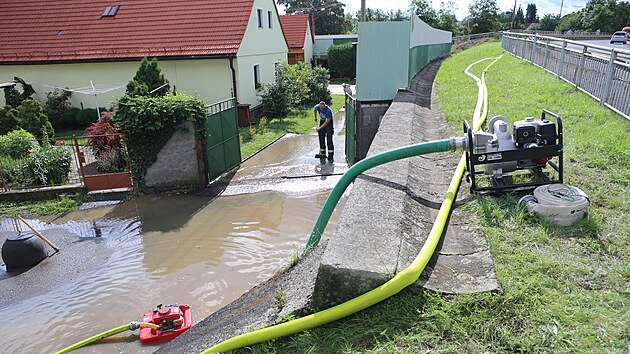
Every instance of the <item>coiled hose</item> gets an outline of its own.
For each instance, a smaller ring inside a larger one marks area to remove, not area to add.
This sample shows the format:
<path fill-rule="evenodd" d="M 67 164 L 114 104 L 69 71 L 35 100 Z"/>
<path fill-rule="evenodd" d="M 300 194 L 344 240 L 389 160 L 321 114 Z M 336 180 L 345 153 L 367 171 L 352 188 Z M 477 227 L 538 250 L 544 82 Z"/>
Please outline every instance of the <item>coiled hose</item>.
<path fill-rule="evenodd" d="M 580 218 L 588 214 L 589 200 L 585 193 L 577 187 L 561 184 L 549 184 L 537 187 L 534 191 L 532 195 L 527 195 L 519 200 L 519 206 L 524 206 L 531 212 L 538 214 L 543 218 L 561 226 L 568 226 L 574 224 Z"/>

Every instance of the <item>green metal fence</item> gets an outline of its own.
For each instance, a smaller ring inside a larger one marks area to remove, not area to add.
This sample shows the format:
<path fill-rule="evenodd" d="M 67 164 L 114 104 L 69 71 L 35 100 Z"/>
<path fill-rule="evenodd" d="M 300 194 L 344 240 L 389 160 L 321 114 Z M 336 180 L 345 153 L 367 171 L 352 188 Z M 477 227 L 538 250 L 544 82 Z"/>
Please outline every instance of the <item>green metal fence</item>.
<path fill-rule="evenodd" d="M 237 108 L 235 99 L 231 98 L 207 106 L 208 116 L 206 122 L 206 128 L 208 135 L 206 142 L 206 152 L 209 178 L 211 181 L 225 172 L 240 164 L 241 160 L 240 145 L 238 129 Z"/>
<path fill-rule="evenodd" d="M 355 154 L 356 146 L 355 142 L 356 130 L 356 99 L 346 93 L 345 100 L 346 113 L 345 122 L 346 127 L 345 134 L 345 153 L 347 162 L 351 166 L 355 163 L 356 157 L 356 152 Z"/>

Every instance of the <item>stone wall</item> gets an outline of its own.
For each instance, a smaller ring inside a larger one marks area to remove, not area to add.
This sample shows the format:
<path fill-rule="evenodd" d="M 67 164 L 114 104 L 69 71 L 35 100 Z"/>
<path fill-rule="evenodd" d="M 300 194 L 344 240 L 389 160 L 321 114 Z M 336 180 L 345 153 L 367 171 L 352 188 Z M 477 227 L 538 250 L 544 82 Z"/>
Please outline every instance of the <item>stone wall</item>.
<path fill-rule="evenodd" d="M 171 138 L 158 154 L 157 160 L 148 170 L 145 179 L 148 187 L 160 190 L 173 189 L 184 187 L 197 186 L 199 182 L 197 156 L 195 142 L 194 128 L 191 122 L 185 122 L 177 132 L 175 132 Z"/>

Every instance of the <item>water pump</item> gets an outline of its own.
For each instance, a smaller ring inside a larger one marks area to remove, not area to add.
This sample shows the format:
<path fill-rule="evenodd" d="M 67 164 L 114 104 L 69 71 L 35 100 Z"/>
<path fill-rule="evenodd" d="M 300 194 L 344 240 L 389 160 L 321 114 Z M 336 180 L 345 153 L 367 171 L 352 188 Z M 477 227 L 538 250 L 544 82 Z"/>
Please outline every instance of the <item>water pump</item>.
<path fill-rule="evenodd" d="M 563 149 L 562 122 L 560 116 L 544 109 L 541 118 L 528 117 L 514 123 L 511 132 L 508 120 L 502 116 L 495 116 L 488 122 L 488 131 L 473 132 L 469 124 L 464 121 L 464 131 L 467 138 L 466 151 L 467 173 L 466 178 L 471 184 L 471 191 L 479 193 L 490 192 L 500 192 L 516 190 L 532 190 L 539 185 L 563 182 Z M 555 122 L 548 120 L 549 116 L 554 118 Z"/>

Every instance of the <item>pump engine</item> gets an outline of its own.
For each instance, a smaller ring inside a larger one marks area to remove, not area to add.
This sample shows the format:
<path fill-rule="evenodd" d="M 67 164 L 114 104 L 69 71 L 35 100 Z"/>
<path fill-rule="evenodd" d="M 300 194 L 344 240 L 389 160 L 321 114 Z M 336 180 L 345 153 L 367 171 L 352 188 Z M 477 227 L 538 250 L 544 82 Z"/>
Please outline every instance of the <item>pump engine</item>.
<path fill-rule="evenodd" d="M 519 190 L 530 190 L 539 185 L 553 183 L 562 183 L 563 178 L 562 131 L 561 117 L 547 110 L 543 110 L 541 119 L 530 117 L 514 122 L 511 133 L 508 120 L 502 116 L 495 116 L 488 122 L 488 131 L 473 132 L 468 123 L 464 121 L 464 130 L 467 136 L 467 178 L 471 183 L 471 191 L 476 192 Z M 556 122 L 550 121 L 547 116 L 555 118 Z"/>
<path fill-rule="evenodd" d="M 160 304 L 152 311 L 144 314 L 141 321 L 155 324 L 159 326 L 158 330 L 146 327 L 140 329 L 140 342 L 144 344 L 160 341 L 169 340 L 179 335 L 192 327 L 192 314 L 190 306 L 185 304 L 180 304 L 164 305 Z"/>

